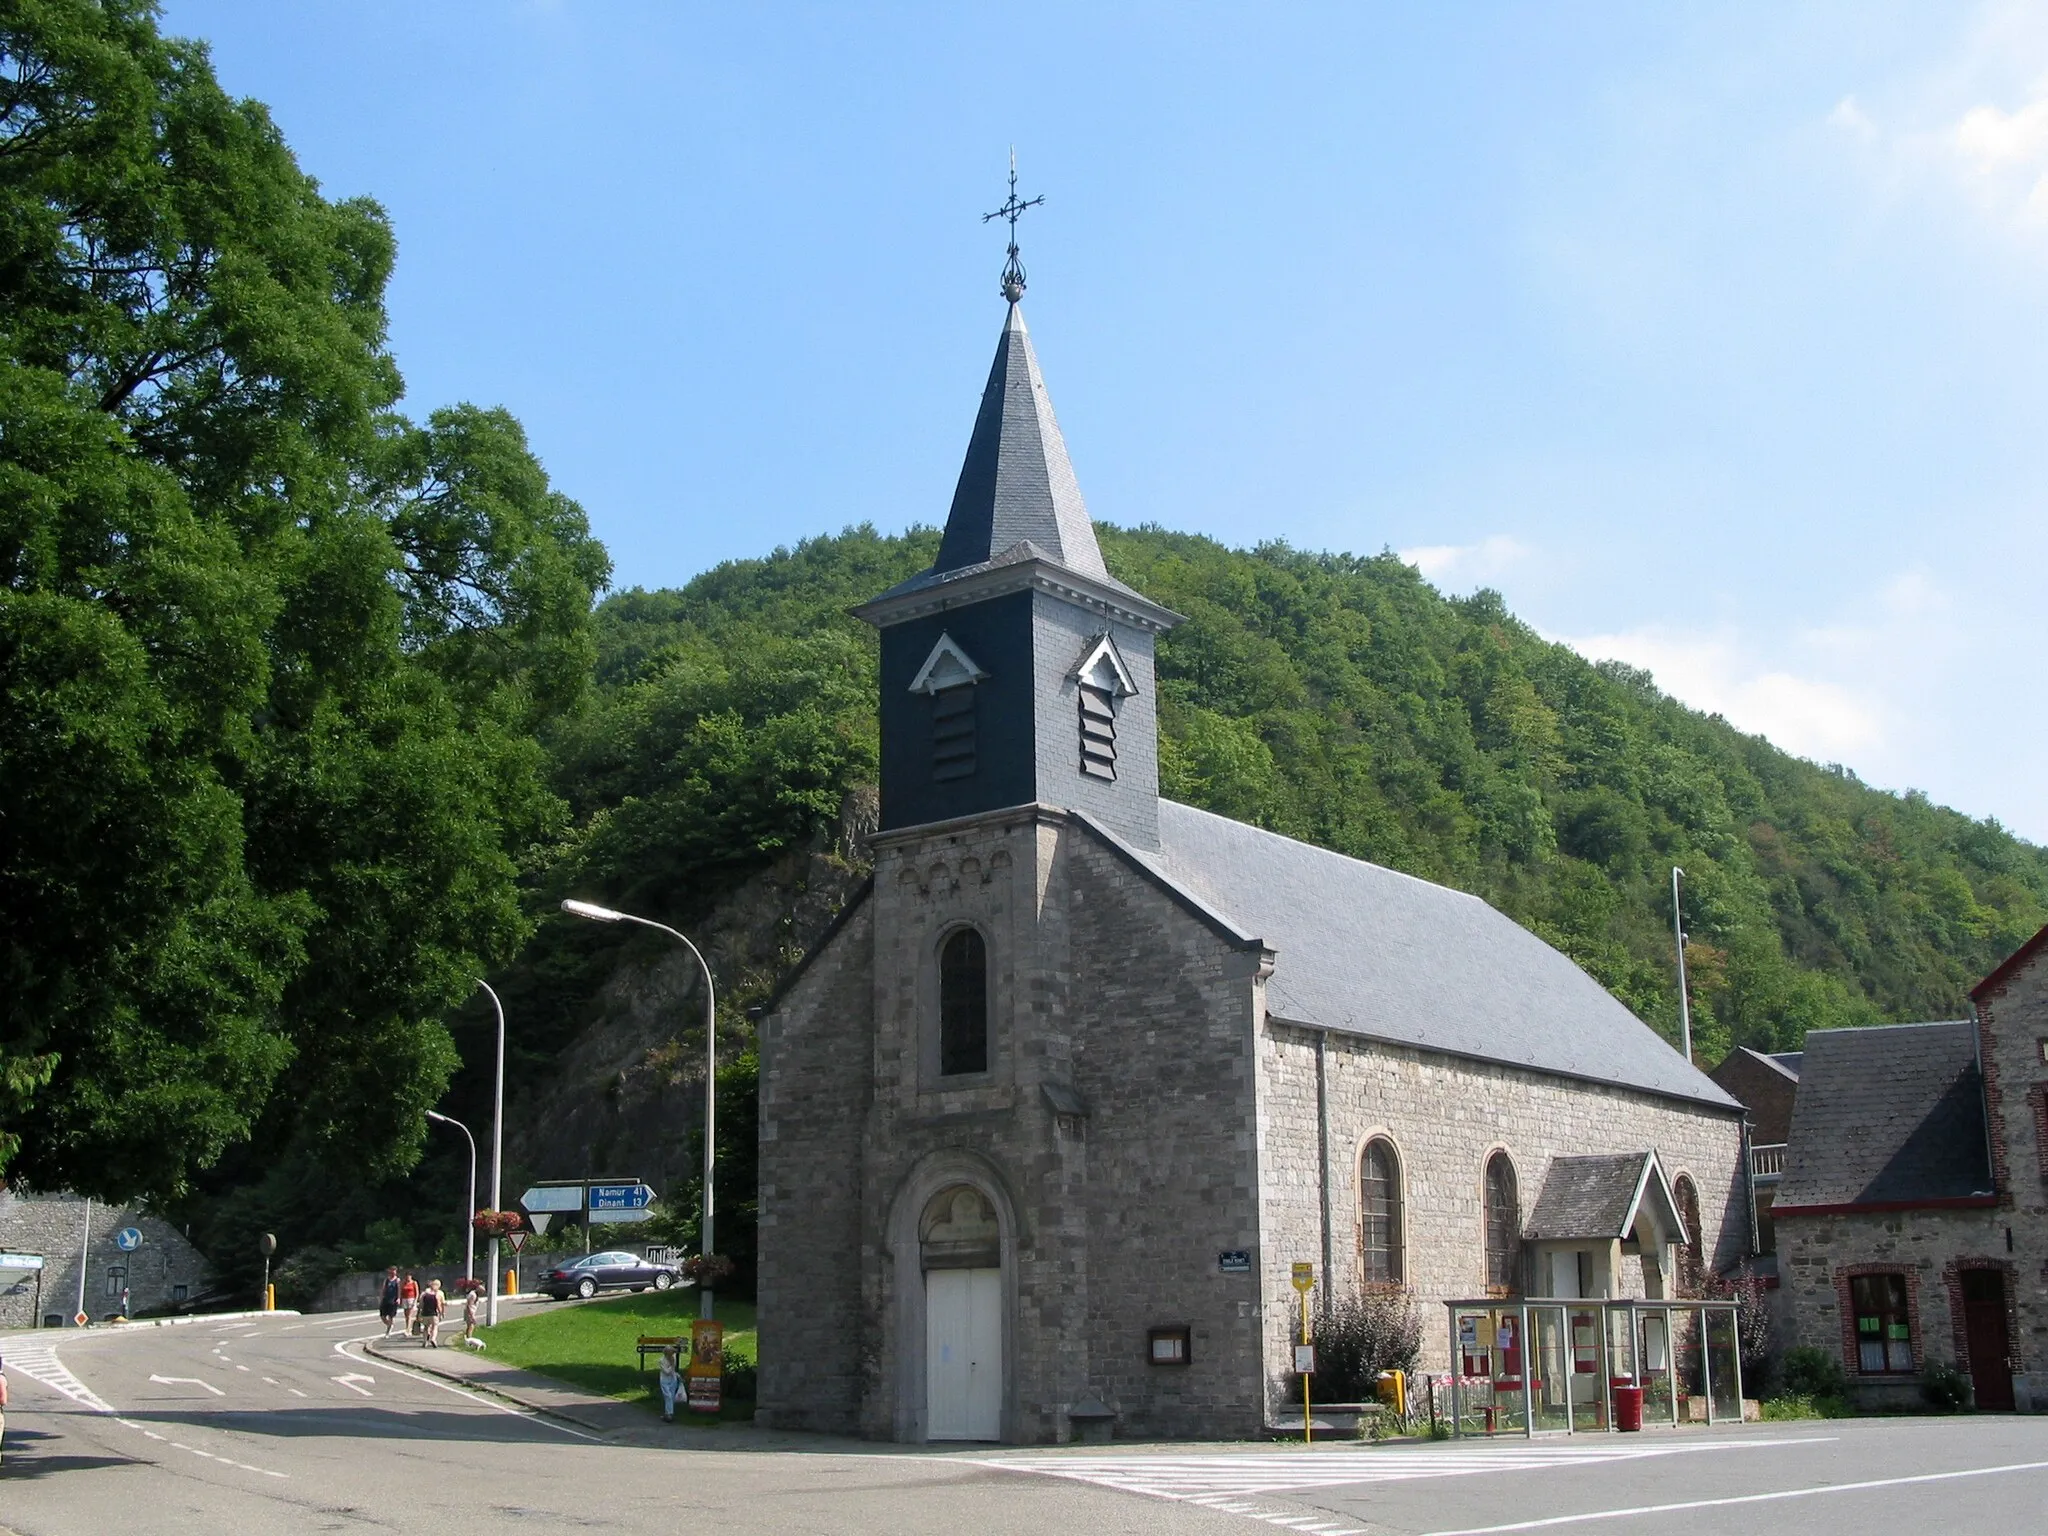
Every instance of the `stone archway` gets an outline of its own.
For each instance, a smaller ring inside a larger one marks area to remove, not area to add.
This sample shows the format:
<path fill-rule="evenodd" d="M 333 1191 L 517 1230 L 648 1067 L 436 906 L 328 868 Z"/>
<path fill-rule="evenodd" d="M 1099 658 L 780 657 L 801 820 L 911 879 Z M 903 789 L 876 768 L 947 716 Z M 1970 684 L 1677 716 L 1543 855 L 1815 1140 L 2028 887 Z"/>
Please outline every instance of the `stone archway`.
<path fill-rule="evenodd" d="M 892 1265 L 889 1351 L 893 1438 L 914 1443 L 937 1439 L 1008 1440 L 1014 1438 L 1016 1282 L 1014 1206 L 995 1167 L 976 1153 L 953 1151 L 934 1154 L 921 1162 L 899 1190 L 888 1224 Z"/>

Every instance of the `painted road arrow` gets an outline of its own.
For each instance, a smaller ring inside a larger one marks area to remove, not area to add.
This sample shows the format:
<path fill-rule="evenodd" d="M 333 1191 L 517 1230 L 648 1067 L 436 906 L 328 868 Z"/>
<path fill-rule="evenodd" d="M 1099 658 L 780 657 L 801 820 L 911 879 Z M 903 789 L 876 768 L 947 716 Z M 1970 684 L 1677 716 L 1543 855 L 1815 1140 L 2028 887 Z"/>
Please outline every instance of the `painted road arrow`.
<path fill-rule="evenodd" d="M 367 1397 L 373 1395 L 366 1387 L 356 1384 L 365 1382 L 374 1384 L 375 1376 L 359 1373 L 346 1373 L 330 1378 L 335 1382 Z"/>
<path fill-rule="evenodd" d="M 149 1379 L 154 1383 L 167 1384 L 187 1384 L 196 1385 L 218 1396 L 225 1396 L 225 1392 L 200 1378 L 178 1378 L 152 1374 Z"/>

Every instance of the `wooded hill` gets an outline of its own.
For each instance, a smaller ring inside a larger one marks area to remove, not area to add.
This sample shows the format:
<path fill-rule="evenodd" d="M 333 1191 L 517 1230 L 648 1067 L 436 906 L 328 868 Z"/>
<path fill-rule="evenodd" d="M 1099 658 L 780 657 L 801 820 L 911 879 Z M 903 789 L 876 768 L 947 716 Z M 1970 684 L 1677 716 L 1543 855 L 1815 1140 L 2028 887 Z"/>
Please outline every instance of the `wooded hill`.
<path fill-rule="evenodd" d="M 1669 901 L 1670 866 L 1684 866 L 1697 1052 L 1709 1064 L 1735 1044 L 1791 1050 L 1810 1028 L 1951 1017 L 1967 1012 L 1967 987 L 2048 918 L 2048 852 L 1926 800 L 1872 789 L 1845 768 L 1807 763 L 1661 694 L 1648 674 L 1542 641 L 1490 592 L 1447 599 L 1396 557 L 1308 554 L 1271 544 L 1247 552 L 1158 528 L 1099 529 L 1111 572 L 1187 617 L 1159 646 L 1162 790 L 1170 797 L 1478 894 L 1573 956 L 1628 1006 L 1676 1039 L 1677 1009 Z M 619 592 L 598 608 L 598 682 L 587 707 L 553 733 L 557 783 L 582 829 L 567 866 L 575 883 L 648 910 L 687 909 L 787 848 L 827 836 L 846 793 L 876 774 L 876 638 L 845 609 L 931 562 L 935 531 L 886 538 L 865 527 L 713 570 L 679 590 Z"/>

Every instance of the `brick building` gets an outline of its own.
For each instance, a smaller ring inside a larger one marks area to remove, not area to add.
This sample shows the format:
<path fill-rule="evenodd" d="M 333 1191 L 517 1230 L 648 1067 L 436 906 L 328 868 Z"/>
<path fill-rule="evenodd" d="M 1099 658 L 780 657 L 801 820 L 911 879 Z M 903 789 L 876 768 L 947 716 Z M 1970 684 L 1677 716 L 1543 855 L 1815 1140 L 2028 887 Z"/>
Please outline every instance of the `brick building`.
<path fill-rule="evenodd" d="M 2048 929 L 2042 930 L 1974 989 L 1971 1020 L 1811 1033 L 1807 1038 L 1775 1217 L 1781 1280 L 1794 1343 L 1838 1351 L 1856 1396 L 1875 1407 L 1915 1404 L 1924 1370 L 1936 1362 L 1953 1364 L 1970 1377 L 1979 1408 L 2048 1411 L 2048 1023 Z"/>
<path fill-rule="evenodd" d="M 84 1310 L 95 1320 L 119 1314 L 125 1287 L 131 1316 L 164 1311 L 201 1297 L 213 1280 L 204 1258 L 174 1225 L 132 1209 L 92 1201 L 89 1214 L 86 1200 L 70 1194 L 25 1194 L 0 1187 L 0 1252 L 42 1257 L 39 1287 L 33 1274 L 10 1281 L 0 1292 L 0 1330 L 68 1325 L 79 1307 L 81 1259 L 85 1262 Z M 127 1228 L 141 1233 L 140 1247 L 124 1252 L 116 1236 Z"/>
<path fill-rule="evenodd" d="M 1105 569 L 1016 301 L 1016 287 L 934 566 L 860 610 L 881 632 L 881 817 L 873 876 L 762 1017 L 759 1293 L 763 1421 L 903 1440 L 1064 1441 L 1089 1419 L 1131 1435 L 1253 1434 L 1290 1395 L 1291 1264 L 1313 1263 L 1325 1296 L 1404 1287 L 1418 1299 L 1430 1360 L 1444 1368 L 1443 1299 L 1504 1295 L 1665 1295 L 1684 1241 L 1721 1263 L 1738 1257 L 1749 1237 L 1739 1106 L 1563 956 L 1476 898 L 1159 798 L 1154 640 L 1179 620 Z M 1617 1198 L 1552 1198 L 1553 1178 L 1617 1188 Z M 1584 1210 L 1599 1217 L 1533 1232 L 1527 1215 Z"/>

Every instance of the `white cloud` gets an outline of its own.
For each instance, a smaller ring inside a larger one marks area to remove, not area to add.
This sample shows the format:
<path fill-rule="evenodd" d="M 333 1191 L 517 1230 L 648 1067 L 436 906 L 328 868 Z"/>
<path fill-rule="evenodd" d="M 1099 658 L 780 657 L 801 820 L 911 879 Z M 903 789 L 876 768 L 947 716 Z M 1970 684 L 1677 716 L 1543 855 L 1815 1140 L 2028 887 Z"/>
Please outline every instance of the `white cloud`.
<path fill-rule="evenodd" d="M 1440 585 L 1481 585 L 1494 580 L 1527 560 L 1533 552 L 1518 540 L 1506 535 L 1492 535 L 1474 544 L 1421 546 L 1400 551 L 1400 558 L 1417 569 L 1427 579 Z"/>
<path fill-rule="evenodd" d="M 1861 691 L 1827 679 L 1799 675 L 1760 659 L 1733 632 L 1689 633 L 1658 626 L 1633 631 L 1563 640 L 1591 660 L 1616 660 L 1651 671 L 1661 689 L 1696 709 L 1721 714 L 1743 731 L 1762 735 L 1789 752 L 1821 760 L 1835 760 L 1876 747 L 1885 739 L 1881 707 Z"/>
<path fill-rule="evenodd" d="M 1969 110 L 1951 131 L 1951 142 L 1959 152 L 1986 170 L 2015 164 L 2028 165 L 2048 157 L 2048 96 L 2042 96 L 2015 111 L 2007 112 L 1994 105 L 1980 105 Z"/>
<path fill-rule="evenodd" d="M 1827 120 L 1830 125 L 1867 142 L 1877 139 L 1879 131 L 1877 125 L 1857 101 L 1854 95 L 1844 97 L 1829 114 Z"/>

